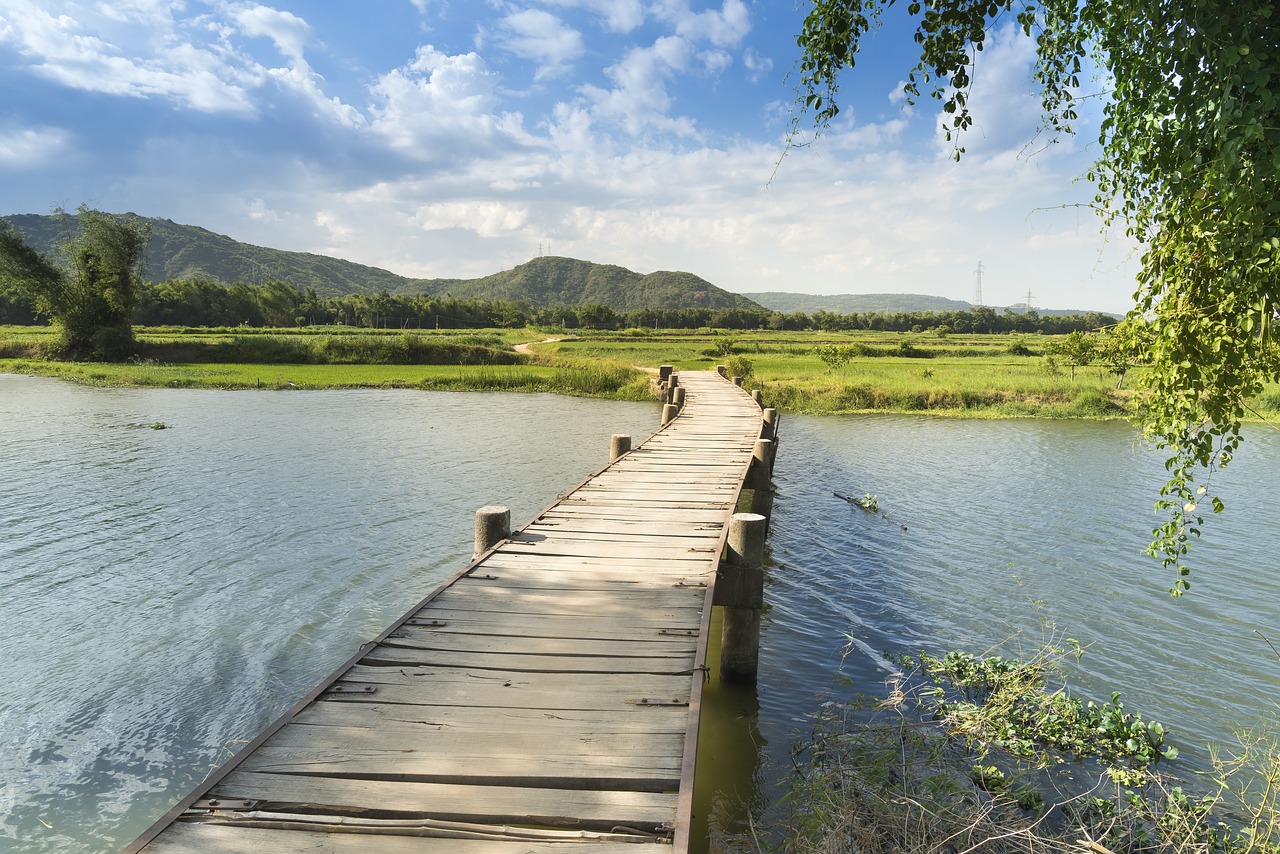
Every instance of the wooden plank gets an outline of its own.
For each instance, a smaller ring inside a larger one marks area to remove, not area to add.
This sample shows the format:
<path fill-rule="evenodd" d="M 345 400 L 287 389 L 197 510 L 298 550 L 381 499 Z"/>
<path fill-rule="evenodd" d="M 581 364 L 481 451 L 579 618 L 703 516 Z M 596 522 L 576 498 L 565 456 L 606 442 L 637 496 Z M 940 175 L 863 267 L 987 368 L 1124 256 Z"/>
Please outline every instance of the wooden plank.
<path fill-rule="evenodd" d="M 595 618 L 567 615 L 505 615 L 499 612 L 450 609 L 434 606 L 420 610 L 421 619 L 438 623 L 440 628 L 461 632 L 489 633 L 495 636 L 637 640 L 661 639 L 663 633 L 678 630 L 696 631 L 700 621 L 647 614 L 636 617 L 624 625 L 611 618 Z"/>
<path fill-rule="evenodd" d="M 387 733 L 367 728 L 293 725 L 282 729 L 239 766 L 242 771 L 365 779 L 446 782 L 482 781 L 492 785 L 534 785 L 555 788 L 589 788 L 606 784 L 661 792 L 673 788 L 678 777 L 683 734 L 660 735 L 558 736 L 512 733 L 498 740 L 488 734 L 424 731 L 411 739 L 406 732 Z"/>
<path fill-rule="evenodd" d="M 615 733 L 642 734 L 681 734 L 685 731 L 687 710 L 677 706 L 655 707 L 629 707 L 627 712 L 588 710 L 550 712 L 524 709 L 489 709 L 483 714 L 464 708 L 438 706 L 427 709 L 417 706 L 395 704 L 318 702 L 310 705 L 293 720 L 297 723 L 312 726 L 362 726 L 389 732 L 402 731 L 416 732 L 427 729 L 503 735 L 510 732 L 559 734 L 589 732 L 600 736 Z"/>
<path fill-rule="evenodd" d="M 629 590 L 612 596 L 599 591 L 569 589 L 551 592 L 516 588 L 501 588 L 491 585 L 483 587 L 455 587 L 432 602 L 441 608 L 508 613 L 516 620 L 523 614 L 558 616 L 604 617 L 624 615 L 635 610 L 650 611 L 655 616 L 680 616 L 686 619 L 700 614 L 702 605 L 695 590 L 678 588 Z M 428 608 L 418 614 L 428 614 L 435 608 Z"/>
<path fill-rule="evenodd" d="M 146 851 L 167 854 L 293 854 L 300 852 L 311 854 L 402 854 L 565 854 L 583 851 L 584 842 L 499 841 L 428 838 L 360 833 L 334 833 L 274 830 L 179 822 L 170 826 L 163 836 L 150 843 Z M 590 854 L 642 854 L 647 850 L 670 851 L 670 846 L 665 839 L 639 842 L 590 842 Z"/>
<path fill-rule="evenodd" d="M 523 541 L 515 540 L 502 544 L 500 552 L 519 554 L 538 553 L 590 557 L 612 557 L 654 560 L 683 560 L 708 561 L 717 553 L 714 545 L 696 546 L 675 546 L 667 547 L 643 544 L 617 543 L 594 541 L 587 542 L 547 539 L 539 541 Z"/>
<path fill-rule="evenodd" d="M 655 830 L 674 821 L 675 794 L 610 790 L 582 790 L 359 780 L 235 771 L 219 784 L 210 795 L 231 800 L 260 800 L 268 810 L 279 804 L 334 814 L 366 814 L 389 817 L 428 817 L 453 821 L 517 824 L 608 830 L 619 825 Z"/>
<path fill-rule="evenodd" d="M 461 651 L 444 651 L 385 643 L 374 648 L 360 662 L 370 665 L 400 665 L 405 664 L 433 667 L 455 667 L 523 673 L 566 673 L 679 675 L 690 673 L 693 663 L 692 653 L 676 658 L 654 658 L 583 656 L 539 653 L 540 643 L 534 639 L 526 642 L 527 653 L 496 653 Z"/>
<path fill-rule="evenodd" d="M 692 656 L 696 645 L 694 639 L 664 638 L 648 640 L 582 639 L 535 638 L 536 645 L 531 647 L 528 637 L 457 634 L 440 629 L 423 629 L 404 627 L 391 634 L 384 643 L 403 647 L 477 653 L 518 653 L 537 656 L 551 656 L 572 655 L 581 657 L 624 658 L 628 657 L 665 659 Z"/>
<path fill-rule="evenodd" d="M 350 693 L 326 693 L 322 699 L 331 702 L 369 702 L 411 704 L 425 706 L 465 706 L 475 708 L 520 708 L 524 709 L 624 711 L 646 700 L 689 702 L 692 676 L 643 675 L 519 673 L 500 671 L 418 667 L 371 667 L 355 665 L 334 687 Z M 375 689 L 370 693 L 361 693 L 366 688 Z"/>

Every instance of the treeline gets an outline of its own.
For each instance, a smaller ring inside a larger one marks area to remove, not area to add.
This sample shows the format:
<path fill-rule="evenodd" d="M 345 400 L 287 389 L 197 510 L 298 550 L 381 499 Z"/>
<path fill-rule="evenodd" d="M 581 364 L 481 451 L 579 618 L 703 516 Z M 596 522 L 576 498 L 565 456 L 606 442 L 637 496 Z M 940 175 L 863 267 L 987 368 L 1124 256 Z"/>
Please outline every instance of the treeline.
<path fill-rule="evenodd" d="M 1095 312 L 1082 315 L 1040 315 L 1033 311 L 1021 313 L 978 307 L 965 311 L 873 313 L 789 313 L 760 309 L 712 309 L 704 308 L 615 310 L 606 306 L 536 307 L 524 302 L 461 299 L 435 295 L 393 295 L 386 291 L 321 298 L 312 288 L 300 290 L 284 282 L 224 285 L 210 279 L 184 279 L 141 284 L 133 323 L 145 326 L 171 325 L 201 327 L 294 327 L 337 324 L 369 328 L 506 328 L 532 326 L 609 330 L 632 328 L 696 329 L 701 328 L 844 331 L 865 330 L 897 332 L 974 333 L 1027 333 L 1062 334 L 1099 329 L 1117 322 L 1112 316 Z M 0 281 L 0 324 L 30 325 L 44 322 L 31 299 L 13 286 Z"/>

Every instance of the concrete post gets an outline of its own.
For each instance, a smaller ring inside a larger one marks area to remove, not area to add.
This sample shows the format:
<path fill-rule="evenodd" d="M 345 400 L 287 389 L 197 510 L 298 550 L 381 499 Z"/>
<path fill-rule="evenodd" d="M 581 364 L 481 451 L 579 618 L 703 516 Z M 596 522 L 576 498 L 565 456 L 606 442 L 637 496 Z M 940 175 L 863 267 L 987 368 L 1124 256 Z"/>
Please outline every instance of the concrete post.
<path fill-rule="evenodd" d="M 483 507 L 476 511 L 475 530 L 475 541 L 473 557 L 477 557 L 510 536 L 510 510 L 504 506 L 489 505 Z"/>
<path fill-rule="evenodd" d="M 672 403 L 678 408 L 682 408 L 685 402 L 686 390 L 684 386 L 674 388 Z"/>
<path fill-rule="evenodd" d="M 675 418 L 679 411 L 679 409 L 675 404 L 668 403 L 663 406 L 661 421 L 661 425 L 665 425 Z"/>
<path fill-rule="evenodd" d="M 771 407 L 763 409 L 763 423 L 761 431 L 761 438 L 770 439 L 776 438 L 776 428 L 777 410 Z"/>
<path fill-rule="evenodd" d="M 721 568 L 721 580 L 728 588 L 724 602 L 720 672 L 721 679 L 726 682 L 754 684 L 758 673 L 760 623 L 763 600 L 763 559 L 766 528 L 766 518 L 757 514 L 736 513 L 732 516 L 725 553 L 725 561 Z"/>
<path fill-rule="evenodd" d="M 672 365 L 661 365 L 659 368 L 659 382 L 666 382 L 671 375 L 674 369 Z"/>
<path fill-rule="evenodd" d="M 734 375 L 731 379 L 734 385 L 741 387 L 743 381 L 743 377 Z"/>
<path fill-rule="evenodd" d="M 610 449 L 610 461 L 615 462 L 620 458 L 631 450 L 632 444 L 631 436 L 623 434 L 614 434 L 611 436 Z"/>
<path fill-rule="evenodd" d="M 724 365 L 717 365 L 715 371 L 722 377 L 727 377 L 727 367 Z"/>
<path fill-rule="evenodd" d="M 774 442 L 767 439 L 758 439 L 753 447 L 753 457 L 744 486 L 751 491 L 750 502 L 751 513 L 766 517 L 766 526 L 771 518 L 774 495 L 771 478 Z"/>
<path fill-rule="evenodd" d="M 760 389 L 755 389 L 751 391 L 751 396 L 754 402 L 759 406 L 763 408 L 762 397 L 762 393 Z"/>

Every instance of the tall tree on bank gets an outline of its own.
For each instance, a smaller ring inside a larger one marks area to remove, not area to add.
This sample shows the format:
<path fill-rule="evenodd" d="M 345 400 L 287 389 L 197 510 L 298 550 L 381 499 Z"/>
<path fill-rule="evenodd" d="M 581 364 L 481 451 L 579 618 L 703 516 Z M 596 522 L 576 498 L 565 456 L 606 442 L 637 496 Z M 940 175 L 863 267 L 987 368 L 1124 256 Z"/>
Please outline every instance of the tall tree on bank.
<path fill-rule="evenodd" d="M 1272 343 L 1273 322 L 1280 299 L 1280 9 L 1270 0 L 927 0 L 816 0 L 799 36 L 800 103 L 822 129 L 836 116 L 842 71 L 854 68 L 861 42 L 892 6 L 914 18 L 920 60 L 907 74 L 906 95 L 912 101 L 925 94 L 940 101 L 949 118 L 948 139 L 972 125 L 966 96 L 988 33 L 1010 19 L 1038 46 L 1034 74 L 1049 129 L 1070 134 L 1083 96 L 1080 77 L 1090 59 L 1103 74 L 1106 96 L 1098 159 L 1088 177 L 1099 187 L 1095 202 L 1108 223 L 1119 222 L 1145 247 L 1132 317 L 1148 320 L 1151 367 L 1146 373 L 1143 418 L 1150 438 L 1169 453 L 1170 478 L 1156 507 L 1165 520 L 1154 532 L 1150 553 L 1175 570 L 1174 595 L 1189 589 L 1186 554 L 1203 521 L 1201 503 L 1221 511 L 1221 501 L 1206 496 L 1213 473 L 1228 463 L 1241 442 L 1240 424 L 1249 400 L 1279 373 Z"/>
<path fill-rule="evenodd" d="M 141 266 L 148 239 L 145 226 L 81 206 L 75 220 L 75 233 L 66 246 L 67 268 L 29 247 L 18 233 L 6 223 L 0 222 L 0 276 L 16 281 L 19 286 L 31 294 L 41 312 L 50 316 L 60 333 L 56 348 L 58 356 L 79 359 L 107 360 L 124 358 L 133 346 L 132 317 L 138 301 Z"/>

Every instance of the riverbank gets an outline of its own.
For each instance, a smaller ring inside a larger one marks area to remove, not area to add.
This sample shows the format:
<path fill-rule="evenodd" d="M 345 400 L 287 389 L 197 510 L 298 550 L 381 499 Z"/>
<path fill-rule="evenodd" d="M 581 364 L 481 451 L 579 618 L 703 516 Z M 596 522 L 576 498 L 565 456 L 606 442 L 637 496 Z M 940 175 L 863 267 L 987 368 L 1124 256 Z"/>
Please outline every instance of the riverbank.
<path fill-rule="evenodd" d="M 37 327 L 0 327 L 0 371 L 50 376 L 93 386 L 264 389 L 400 388 L 545 392 L 639 401 L 652 396 L 645 368 L 670 363 L 683 370 L 705 370 L 724 363 L 751 388 L 760 388 L 772 406 L 792 412 L 821 415 L 877 412 L 977 418 L 1037 417 L 1103 419 L 1132 417 L 1142 368 L 1131 368 L 1123 377 L 1102 364 L 1071 364 L 1054 352 L 1059 337 L 1039 335 L 939 335 L 935 333 L 725 332 L 633 329 L 617 332 L 542 329 L 446 330 L 374 330 L 339 327 L 264 330 L 246 329 L 138 328 L 139 355 L 124 363 L 53 362 L 39 357 L 50 331 Z M 1280 416 L 1280 389 L 1270 388 L 1253 403 L 1258 420 Z"/>

